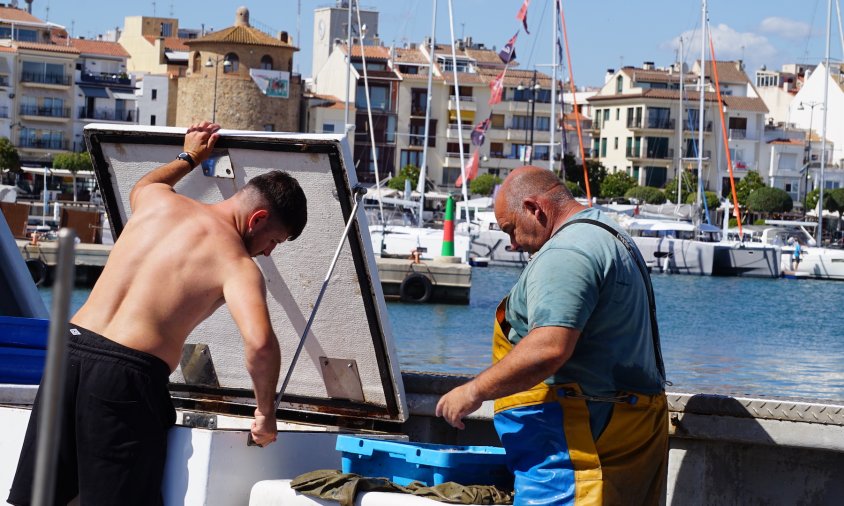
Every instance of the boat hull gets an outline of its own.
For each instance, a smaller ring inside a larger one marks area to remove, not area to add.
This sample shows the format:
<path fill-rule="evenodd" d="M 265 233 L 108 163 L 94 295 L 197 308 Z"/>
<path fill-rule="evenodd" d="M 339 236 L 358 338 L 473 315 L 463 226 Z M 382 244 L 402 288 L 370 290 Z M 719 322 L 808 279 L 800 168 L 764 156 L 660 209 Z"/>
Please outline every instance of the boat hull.
<path fill-rule="evenodd" d="M 635 236 L 633 239 L 648 266 L 654 271 L 676 274 L 705 275 L 712 275 L 715 255 L 715 243 L 704 242 L 666 237 L 647 237 Z"/>
<path fill-rule="evenodd" d="M 782 252 L 778 247 L 760 245 L 717 244 L 714 253 L 713 275 L 726 276 L 777 278 L 782 274 L 781 260 Z"/>

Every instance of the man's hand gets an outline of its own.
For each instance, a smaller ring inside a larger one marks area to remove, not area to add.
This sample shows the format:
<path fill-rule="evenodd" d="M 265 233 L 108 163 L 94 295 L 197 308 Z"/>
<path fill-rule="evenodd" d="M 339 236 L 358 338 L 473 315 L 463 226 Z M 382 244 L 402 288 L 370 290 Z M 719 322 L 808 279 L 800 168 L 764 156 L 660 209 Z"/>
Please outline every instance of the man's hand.
<path fill-rule="evenodd" d="M 451 425 L 461 430 L 465 428 L 462 418 L 475 411 L 481 407 L 483 400 L 477 394 L 475 383 L 471 381 L 452 390 L 441 398 L 437 404 L 435 412 L 436 416 L 442 416 Z"/>
<path fill-rule="evenodd" d="M 189 127 L 186 134 L 184 142 L 184 151 L 190 153 L 193 157 L 196 163 L 200 163 L 209 157 L 219 136 L 218 132 L 221 127 L 219 124 L 211 123 L 206 120 L 198 124 L 194 124 Z"/>
<path fill-rule="evenodd" d="M 277 424 L 274 414 L 264 415 L 256 409 L 255 412 L 255 419 L 252 424 L 251 433 L 253 440 L 258 445 L 263 447 L 277 440 Z"/>

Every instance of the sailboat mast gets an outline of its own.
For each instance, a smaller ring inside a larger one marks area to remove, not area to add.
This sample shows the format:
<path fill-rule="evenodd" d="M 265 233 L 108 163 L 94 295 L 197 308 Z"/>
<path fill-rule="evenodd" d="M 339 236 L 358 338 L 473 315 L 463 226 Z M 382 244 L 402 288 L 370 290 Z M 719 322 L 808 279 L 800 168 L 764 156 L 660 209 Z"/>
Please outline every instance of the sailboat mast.
<path fill-rule="evenodd" d="M 356 0 L 349 0 L 348 7 L 347 34 L 347 42 L 348 54 L 346 60 L 346 89 L 344 117 L 344 128 L 348 136 L 349 129 L 350 93 L 351 56 L 352 40 L 352 3 Z M 314 69 L 315 71 L 319 69 Z"/>
<path fill-rule="evenodd" d="M 549 170 L 554 172 L 554 159 L 556 152 L 556 133 L 557 123 L 556 111 L 557 79 L 557 39 L 558 35 L 557 20 L 558 12 L 553 17 L 552 42 L 551 50 L 552 52 L 552 68 L 551 93 L 550 135 L 549 158 Z M 557 9 L 558 2 L 555 1 L 555 12 Z"/>
<path fill-rule="evenodd" d="M 427 162 L 428 144 L 430 121 L 430 114 L 432 99 L 432 79 L 434 68 L 434 63 L 436 31 L 437 0 L 432 0 L 432 24 L 429 54 L 429 65 L 427 82 L 425 123 L 424 132 L 422 162 L 422 167 L 420 167 L 419 179 L 417 185 L 417 190 L 420 194 L 419 211 L 417 221 L 417 226 L 421 227 L 424 207 L 425 189 L 425 185 L 427 169 Z"/>
<path fill-rule="evenodd" d="M 824 63 L 824 85 L 823 110 L 821 134 L 821 147 L 820 184 L 819 201 L 818 224 L 816 231 L 816 244 L 820 247 L 822 246 L 823 232 L 824 185 L 825 162 L 826 156 L 826 132 L 828 105 L 828 93 L 830 74 L 829 66 L 830 64 L 830 38 L 831 30 L 832 0 L 828 0 L 828 7 L 826 33 L 826 43 Z"/>
<path fill-rule="evenodd" d="M 701 46 L 699 86 L 698 140 L 697 151 L 697 184 L 696 211 L 694 217 L 695 223 L 699 222 L 700 218 L 699 214 L 702 202 L 703 149 L 704 115 L 705 107 L 704 103 L 705 87 L 705 53 L 707 30 L 708 26 L 707 21 L 707 0 L 702 0 L 701 25 Z"/>
<path fill-rule="evenodd" d="M 679 89 L 680 93 L 678 122 L 679 126 L 677 148 L 678 157 L 677 158 L 677 198 L 676 202 L 678 211 L 681 204 L 682 191 L 683 161 L 683 128 L 685 119 L 684 110 L 684 71 L 683 73 L 684 50 L 683 39 L 681 35 L 680 40 L 680 45 L 678 58 L 680 77 L 680 82 Z"/>
<path fill-rule="evenodd" d="M 466 221 L 469 222 L 468 211 L 468 182 L 466 177 L 463 136 L 461 113 L 460 95 L 456 56 L 452 0 L 448 0 L 450 33 L 451 37 L 452 63 L 452 67 L 454 83 L 455 101 L 457 108 L 458 136 L 458 141 L 462 184 L 462 195 L 467 210 L 466 217 Z"/>

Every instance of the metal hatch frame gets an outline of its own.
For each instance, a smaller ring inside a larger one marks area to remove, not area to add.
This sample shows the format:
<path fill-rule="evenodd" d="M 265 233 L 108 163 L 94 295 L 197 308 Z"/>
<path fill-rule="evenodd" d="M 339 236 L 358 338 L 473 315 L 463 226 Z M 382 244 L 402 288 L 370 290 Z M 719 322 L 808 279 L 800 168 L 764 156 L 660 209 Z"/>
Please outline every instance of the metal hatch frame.
<path fill-rule="evenodd" d="M 378 311 L 380 288 L 373 285 L 378 282 L 377 269 L 372 273 L 363 245 L 364 233 L 368 236 L 368 226 L 355 219 L 348 237 L 349 245 L 366 316 L 386 406 L 338 399 L 325 399 L 285 393 L 277 415 L 284 418 L 326 425 L 348 425 L 362 427 L 390 427 L 379 422 L 405 422 L 408 413 L 401 376 L 396 357 L 395 376 L 391 367 L 385 330 Z M 348 220 L 353 207 L 352 184 L 348 176 L 344 155 L 349 152 L 345 136 L 310 134 L 284 134 L 265 132 L 222 131 L 215 149 L 245 149 L 284 153 L 310 153 L 327 155 L 337 194 L 347 196 L 338 199 L 344 221 Z M 143 145 L 174 146 L 175 151 L 182 148 L 185 128 L 161 127 L 136 127 L 105 124 L 92 124 L 85 127 L 84 136 L 94 167 L 95 174 L 116 241 L 125 226 L 111 170 L 103 152 L 102 145 L 112 143 Z M 175 398 L 188 408 L 217 410 L 235 414 L 251 415 L 252 405 L 232 401 L 231 397 L 255 399 L 251 389 L 212 387 L 175 383 L 171 383 L 171 392 L 186 392 L 189 398 Z M 196 395 L 207 396 L 204 400 L 197 399 Z M 369 419 L 372 423 L 367 423 L 359 418 Z"/>

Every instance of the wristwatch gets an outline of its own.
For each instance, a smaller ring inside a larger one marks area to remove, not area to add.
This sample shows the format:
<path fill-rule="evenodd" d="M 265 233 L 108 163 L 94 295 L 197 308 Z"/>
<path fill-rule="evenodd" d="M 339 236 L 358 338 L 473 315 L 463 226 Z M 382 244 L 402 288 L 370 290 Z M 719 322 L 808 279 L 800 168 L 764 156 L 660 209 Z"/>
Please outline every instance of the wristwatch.
<path fill-rule="evenodd" d="M 182 152 L 178 154 L 177 159 L 183 160 L 189 163 L 191 167 L 191 168 L 195 168 L 197 164 L 196 163 L 192 156 L 187 152 Z"/>

